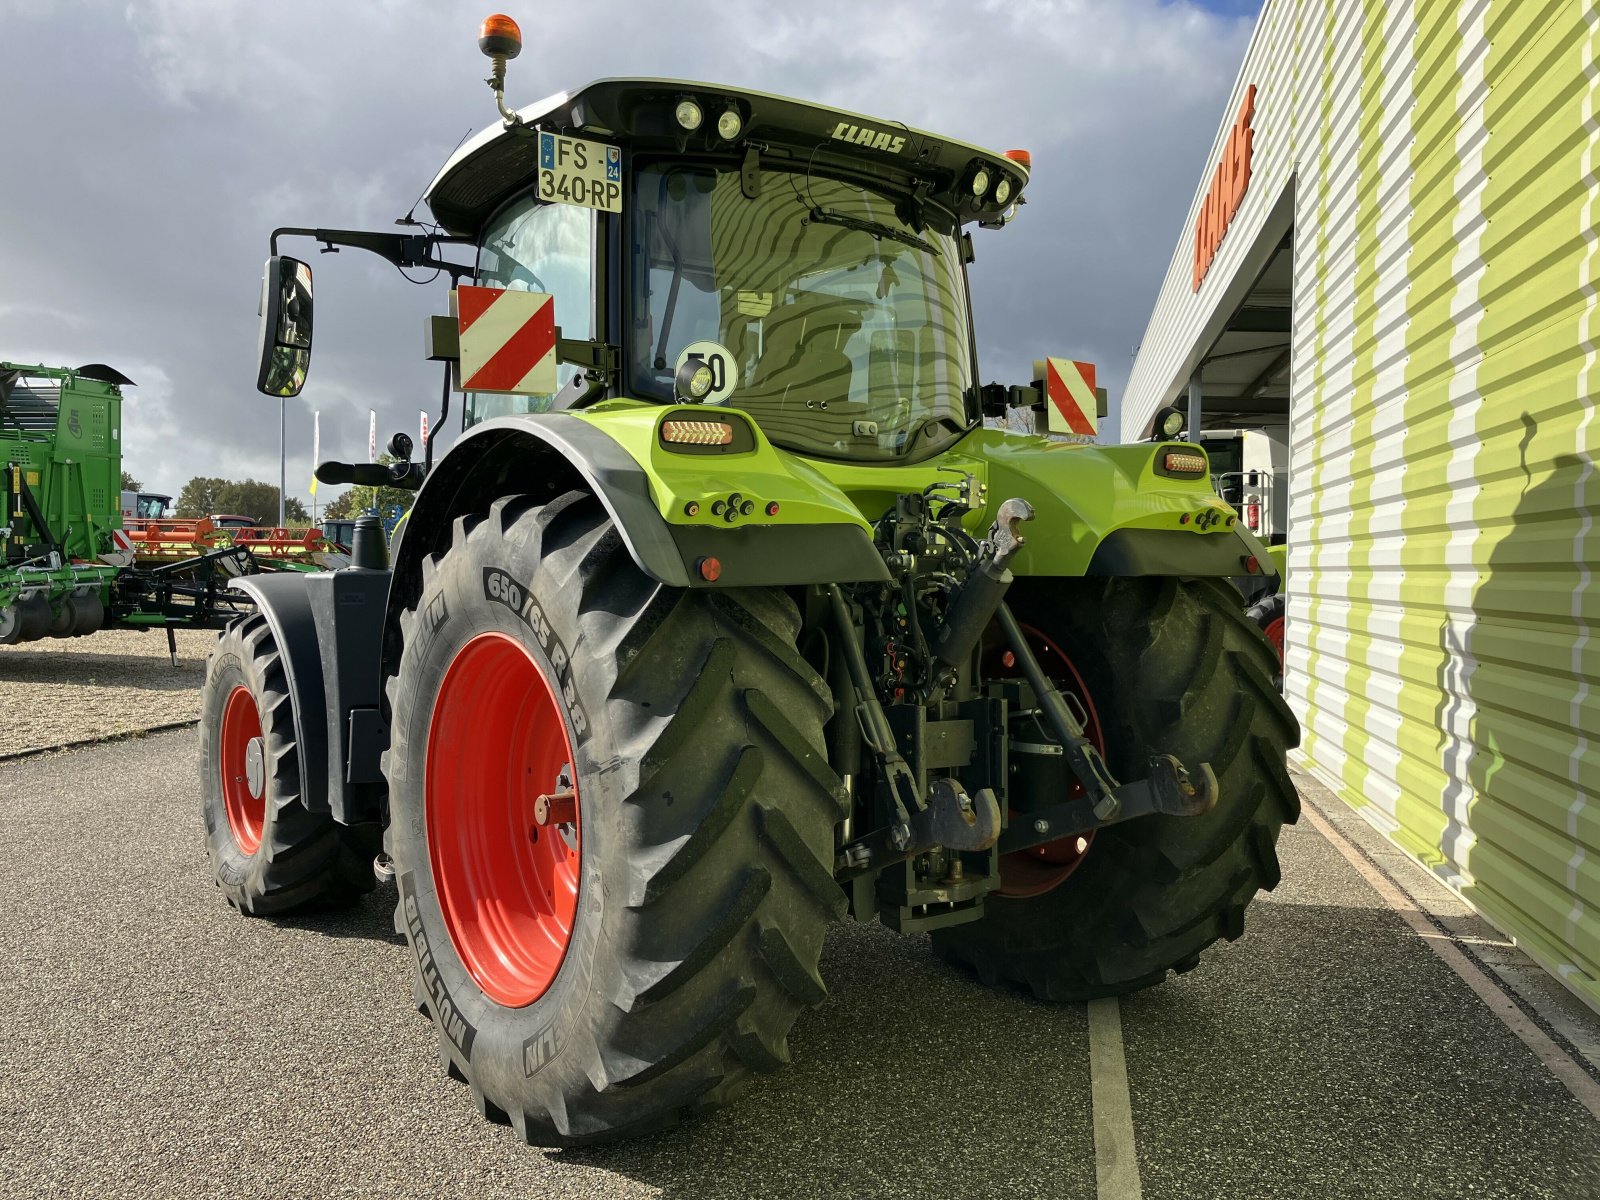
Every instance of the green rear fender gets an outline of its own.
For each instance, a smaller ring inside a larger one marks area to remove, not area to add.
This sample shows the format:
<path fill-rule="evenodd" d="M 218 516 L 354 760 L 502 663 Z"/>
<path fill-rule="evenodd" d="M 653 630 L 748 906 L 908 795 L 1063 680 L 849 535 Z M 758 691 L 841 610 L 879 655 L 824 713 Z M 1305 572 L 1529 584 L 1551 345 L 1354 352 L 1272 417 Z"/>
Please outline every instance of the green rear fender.
<path fill-rule="evenodd" d="M 986 505 L 966 520 L 970 533 L 984 535 L 1003 501 L 1015 495 L 1031 502 L 1037 514 L 1013 568 L 1018 574 L 1049 576 L 1162 574 L 1236 576 L 1249 549 L 1233 530 L 1234 512 L 1212 492 L 1205 469 L 1182 479 L 1162 471 L 1167 452 L 1198 453 L 1188 445 L 1072 445 L 991 430 L 976 430 L 943 455 L 914 464 L 838 463 L 804 458 L 773 447 L 743 413 L 718 407 L 649 405 L 615 399 L 582 411 L 509 416 L 474 426 L 438 463 L 418 497 L 395 555 L 395 603 L 409 603 L 424 558 L 447 548 L 454 519 L 486 510 L 500 496 L 518 493 L 553 496 L 575 488 L 592 492 L 605 504 L 637 565 L 654 579 L 678 587 L 733 587 L 886 580 L 889 575 L 871 539 L 871 524 L 893 505 L 895 496 L 970 473 L 986 484 Z M 725 421 L 741 430 L 731 448 L 668 443 L 660 428 L 666 421 Z"/>
<path fill-rule="evenodd" d="M 1028 541 L 1011 566 L 1015 574 L 1044 576 L 1141 575 L 1230 576 L 1240 574 L 1249 548 L 1235 532 L 1236 513 L 1212 491 L 1208 468 L 1186 477 L 1164 470 L 1167 454 L 1203 454 L 1191 445 L 1142 443 L 1111 446 L 1068 443 L 986 429 L 972 432 L 960 445 L 961 451 L 983 464 L 990 499 L 985 524 L 1007 497 L 1019 496 L 1034 506 L 1035 520 L 1023 530 Z"/>
<path fill-rule="evenodd" d="M 605 505 L 634 561 L 649 577 L 676 587 L 737 587 L 888 579 L 887 568 L 872 544 L 870 526 L 841 491 L 801 461 L 775 450 L 753 430 L 748 449 L 725 455 L 663 449 L 658 424 L 673 418 L 705 420 L 719 411 L 613 401 L 582 411 L 515 415 L 480 423 L 457 441 L 432 470 L 409 514 L 405 534 L 395 547 L 391 610 L 410 604 L 420 591 L 421 562 L 448 548 L 455 519 L 488 511 L 496 499 L 518 493 L 549 499 L 570 490 L 590 491 Z"/>

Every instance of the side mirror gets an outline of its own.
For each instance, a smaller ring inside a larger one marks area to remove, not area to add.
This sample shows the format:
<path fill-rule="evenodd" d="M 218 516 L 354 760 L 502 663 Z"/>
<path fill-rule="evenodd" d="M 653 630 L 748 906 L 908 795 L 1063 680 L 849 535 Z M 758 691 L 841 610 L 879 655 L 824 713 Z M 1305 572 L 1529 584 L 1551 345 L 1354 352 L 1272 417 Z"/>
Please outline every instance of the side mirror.
<path fill-rule="evenodd" d="M 312 342 L 313 308 L 312 272 L 308 265 L 294 258 L 274 256 L 268 259 L 264 273 L 260 305 L 258 392 L 277 397 L 291 397 L 299 394 L 306 379 Z"/>

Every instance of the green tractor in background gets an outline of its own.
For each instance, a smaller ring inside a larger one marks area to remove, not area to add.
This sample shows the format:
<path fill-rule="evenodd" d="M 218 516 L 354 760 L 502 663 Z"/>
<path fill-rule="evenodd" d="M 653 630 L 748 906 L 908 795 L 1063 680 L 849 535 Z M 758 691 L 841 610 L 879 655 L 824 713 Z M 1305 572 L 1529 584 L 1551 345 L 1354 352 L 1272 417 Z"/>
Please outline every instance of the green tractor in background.
<path fill-rule="evenodd" d="M 752 1074 L 780 1068 L 797 1013 L 825 998 L 818 963 L 828 923 L 847 917 L 931 935 L 935 952 L 983 980 L 1063 1002 L 1128 993 L 1195 966 L 1206 946 L 1241 935 L 1248 901 L 1280 877 L 1274 842 L 1299 805 L 1284 763 L 1298 728 L 1274 687 L 1275 660 L 1227 581 L 1259 547 L 1210 487 L 1205 453 L 1184 443 L 1108 447 L 1051 443 L 982 426 L 1027 389 L 979 386 L 967 287 L 972 225 L 1004 225 L 1028 180 L 1023 161 L 890 122 L 742 89 L 659 79 L 607 79 L 514 113 L 501 98 L 505 61 L 519 49 L 514 23 L 495 16 L 481 34 L 503 120 L 456 150 L 426 193 L 440 227 L 392 233 L 280 228 L 263 284 L 260 390 L 295 396 L 307 378 L 312 338 L 312 272 L 276 247 L 296 235 L 450 275 L 452 316 L 427 323 L 426 350 L 465 399 L 464 433 L 438 461 L 320 465 L 321 480 L 420 489 L 392 560 L 366 517 L 345 570 L 236 580 L 258 604 L 215 648 L 204 689 L 199 781 L 217 885 L 242 912 L 267 915 L 351 900 L 374 888 L 373 856 L 394 873 L 419 1006 L 436 1027 L 444 1063 L 488 1119 L 511 1123 L 530 1144 L 572 1145 L 647 1132 L 729 1100 Z"/>

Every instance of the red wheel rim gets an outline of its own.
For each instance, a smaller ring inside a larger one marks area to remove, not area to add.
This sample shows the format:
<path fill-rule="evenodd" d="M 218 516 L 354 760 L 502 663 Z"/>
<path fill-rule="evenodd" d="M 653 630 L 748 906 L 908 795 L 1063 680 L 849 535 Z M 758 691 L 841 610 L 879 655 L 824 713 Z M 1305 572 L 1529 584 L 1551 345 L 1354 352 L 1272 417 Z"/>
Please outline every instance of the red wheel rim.
<path fill-rule="evenodd" d="M 1284 618 L 1280 616 L 1273 619 L 1264 626 L 1263 633 L 1276 652 L 1281 670 L 1284 656 Z"/>
<path fill-rule="evenodd" d="M 581 828 L 571 747 L 559 697 L 526 647 L 503 633 L 484 633 L 465 644 L 448 667 L 435 702 L 427 749 L 425 815 L 429 858 L 447 931 L 461 961 L 486 996 L 507 1008 L 534 1003 L 549 988 L 566 954 L 576 913 L 581 861 Z M 572 791 L 570 810 L 559 809 L 539 824 L 539 796 L 557 792 L 563 775 Z"/>
<path fill-rule="evenodd" d="M 254 855 L 260 846 L 265 817 L 264 765 L 261 761 L 262 726 L 254 696 L 248 687 L 240 685 L 233 688 L 226 701 L 223 714 L 220 741 L 219 772 L 225 811 L 232 838 L 245 856 Z M 252 765 L 252 742 L 257 761 Z M 252 781 L 252 772 L 258 777 Z"/>
<path fill-rule="evenodd" d="M 1091 848 L 1095 836 L 1093 831 L 1000 856 L 1000 896 L 1027 897 L 1041 895 L 1060 885 L 1079 867 Z M 1093 699 L 1074 664 L 1055 642 L 1033 626 L 1023 624 L 1022 629 L 1044 672 L 1064 694 L 1079 701 L 1087 737 L 1102 753 L 1106 750 L 1103 730 Z M 1023 673 L 1008 646 L 997 644 L 985 656 L 983 676 L 990 679 L 1020 677 Z M 1086 795 L 1083 785 L 1073 777 L 1064 796 L 1045 798 L 1044 803 L 1049 806 Z M 1016 821 L 1025 815 L 1012 806 L 1009 820 Z"/>

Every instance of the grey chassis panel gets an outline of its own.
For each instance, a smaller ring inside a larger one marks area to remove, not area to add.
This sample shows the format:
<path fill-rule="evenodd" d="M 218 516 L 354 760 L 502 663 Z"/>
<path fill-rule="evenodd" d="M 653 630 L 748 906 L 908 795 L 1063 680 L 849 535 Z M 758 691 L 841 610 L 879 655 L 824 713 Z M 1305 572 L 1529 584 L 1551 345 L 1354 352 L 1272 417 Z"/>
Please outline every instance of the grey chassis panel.
<path fill-rule="evenodd" d="M 329 811 L 325 765 L 328 752 L 324 715 L 326 706 L 322 662 L 305 575 L 289 572 L 280 574 L 251 576 L 230 580 L 230 588 L 246 593 L 255 601 L 259 612 L 267 619 L 283 659 L 289 689 L 296 738 L 301 765 L 303 800 L 308 812 Z"/>

